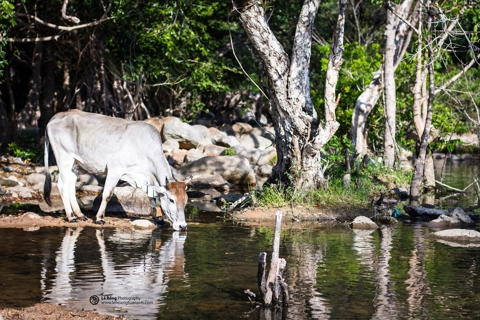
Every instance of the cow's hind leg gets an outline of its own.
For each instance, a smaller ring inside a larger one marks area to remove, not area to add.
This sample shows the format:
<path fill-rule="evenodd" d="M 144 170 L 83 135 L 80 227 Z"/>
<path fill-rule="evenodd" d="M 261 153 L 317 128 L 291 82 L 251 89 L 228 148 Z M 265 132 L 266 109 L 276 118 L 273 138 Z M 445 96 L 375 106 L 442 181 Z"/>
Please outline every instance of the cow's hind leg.
<path fill-rule="evenodd" d="M 77 175 L 74 170 L 74 166 L 75 158 L 69 158 L 68 155 L 59 155 L 60 162 L 57 160 L 59 171 L 59 175 L 58 186 L 64 206 L 67 218 L 69 222 L 77 222 L 76 215 L 82 220 L 86 220 L 80 209 L 78 203 L 76 199 L 76 193 L 75 186 L 77 178 Z"/>
<path fill-rule="evenodd" d="M 86 218 L 83 213 L 82 213 L 77 200 L 76 195 L 76 183 L 78 176 L 77 172 L 73 167 L 69 172 L 70 177 L 69 178 L 71 183 L 69 185 L 70 190 L 69 191 L 70 202 L 73 212 L 73 214 L 81 220 L 85 222 Z M 72 222 L 76 220 L 74 216 Z"/>
<path fill-rule="evenodd" d="M 76 176 L 71 172 L 74 160 L 72 158 L 72 161 L 68 161 L 68 163 L 63 162 L 58 164 L 59 169 L 59 173 L 58 186 L 64 207 L 66 215 L 67 220 L 71 222 L 75 222 L 76 220 L 73 214 L 72 204 L 71 200 L 72 196 L 71 197 L 72 187 L 75 193 L 75 183 L 76 179 L 71 175 Z"/>
<path fill-rule="evenodd" d="M 104 218 L 105 214 L 106 207 L 108 202 L 111 198 L 113 194 L 114 189 L 116 186 L 121 176 L 109 171 L 107 175 L 102 194 L 102 200 L 96 216 L 96 223 L 101 225 L 105 224 Z"/>

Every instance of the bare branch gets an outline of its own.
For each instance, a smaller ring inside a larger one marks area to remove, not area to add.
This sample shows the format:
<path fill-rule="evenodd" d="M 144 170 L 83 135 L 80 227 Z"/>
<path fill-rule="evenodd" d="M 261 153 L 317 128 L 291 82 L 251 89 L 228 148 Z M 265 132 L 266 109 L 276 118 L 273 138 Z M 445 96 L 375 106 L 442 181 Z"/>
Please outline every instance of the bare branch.
<path fill-rule="evenodd" d="M 103 17 L 99 20 L 84 24 L 70 27 L 57 25 L 43 21 L 43 20 L 37 17 L 22 13 L 18 13 L 15 15 L 22 17 L 26 17 L 32 19 L 41 24 L 54 29 L 58 30 L 67 31 L 69 32 L 78 29 L 94 26 L 100 24 L 104 22 L 112 19 L 112 17 Z"/>
<path fill-rule="evenodd" d="M 335 89 L 338 81 L 340 68 L 343 62 L 344 40 L 345 13 L 347 4 L 347 0 L 339 0 L 339 10 L 336 28 L 333 37 L 331 47 L 326 75 L 325 94 L 324 92 L 325 102 L 325 123 L 322 129 L 323 133 L 316 136 L 314 146 L 324 146 L 332 136 L 333 136 L 340 125 L 336 120 L 335 110 L 339 102 L 339 97 L 336 97 Z"/>
<path fill-rule="evenodd" d="M 68 0 L 64 0 L 61 11 L 61 15 L 63 19 L 73 22 L 77 24 L 80 22 L 80 19 L 74 16 L 68 16 L 66 13 L 67 8 L 68 4 Z"/>
<path fill-rule="evenodd" d="M 462 7 L 456 18 L 453 19 L 448 27 L 447 29 L 446 27 L 444 34 L 441 36 L 439 41 L 435 46 L 439 51 L 443 45 L 445 41 L 448 37 L 455 26 L 458 22 L 461 16 L 463 15 L 467 8 L 467 6 L 463 6 L 465 7 Z"/>
<path fill-rule="evenodd" d="M 480 54 L 478 54 L 475 58 L 470 61 L 462 70 L 446 82 L 441 86 L 436 89 L 434 93 L 437 94 L 449 86 L 454 82 L 468 71 L 480 58 Z"/>
<path fill-rule="evenodd" d="M 42 37 L 28 38 L 6 38 L 7 42 L 16 42 L 20 43 L 37 42 L 46 41 L 57 40 L 60 36 L 61 35 L 57 35 L 53 36 Z"/>

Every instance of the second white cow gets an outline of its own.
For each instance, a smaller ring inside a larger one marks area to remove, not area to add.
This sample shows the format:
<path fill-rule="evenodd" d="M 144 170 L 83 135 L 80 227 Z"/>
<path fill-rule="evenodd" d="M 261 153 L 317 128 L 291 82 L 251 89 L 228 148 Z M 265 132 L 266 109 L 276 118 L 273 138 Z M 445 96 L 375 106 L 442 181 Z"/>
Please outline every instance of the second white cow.
<path fill-rule="evenodd" d="M 50 205 L 51 179 L 49 171 L 49 146 L 51 146 L 56 159 L 59 171 L 58 185 L 68 221 L 75 222 L 77 218 L 86 220 L 79 207 L 76 197 L 75 185 L 77 178 L 77 166 L 93 174 L 107 173 L 102 196 L 102 200 L 96 216 L 96 222 L 103 225 L 106 206 L 113 194 L 114 189 L 120 180 L 126 181 L 132 186 L 144 189 L 149 196 L 160 200 L 161 209 L 171 222 L 175 230 L 186 229 L 186 223 L 184 210 L 187 199 L 186 183 L 174 181 L 171 169 L 163 153 L 161 137 L 158 131 L 152 126 L 143 122 L 129 121 L 117 118 L 75 110 L 71 110 L 66 112 L 58 113 L 51 119 L 46 128 L 45 139 L 45 158 L 46 176 L 44 190 L 45 201 Z"/>

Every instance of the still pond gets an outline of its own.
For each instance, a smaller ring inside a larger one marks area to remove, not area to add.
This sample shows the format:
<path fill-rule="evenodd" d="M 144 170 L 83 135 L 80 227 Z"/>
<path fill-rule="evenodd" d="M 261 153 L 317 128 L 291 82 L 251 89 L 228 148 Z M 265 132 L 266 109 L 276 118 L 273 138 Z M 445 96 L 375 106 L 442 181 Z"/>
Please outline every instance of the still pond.
<path fill-rule="evenodd" d="M 183 233 L 168 230 L 138 231 L 115 229 L 75 228 L 42 228 L 32 231 L 17 229 L 0 229 L 0 307 L 25 307 L 40 302 L 62 303 L 69 308 L 95 310 L 103 314 L 122 315 L 130 319 L 399 319 L 480 319 L 480 247 L 459 245 L 434 240 L 426 236 L 431 231 L 421 224 L 401 222 L 393 227 L 383 227 L 376 231 L 353 231 L 346 226 L 334 227 L 323 227 L 315 223 L 302 224 L 286 221 L 282 230 L 280 257 L 286 258 L 287 266 L 284 275 L 290 291 L 290 305 L 271 314 L 259 309 L 252 309 L 244 290 L 249 289 L 258 294 L 256 279 L 258 254 L 265 250 L 270 256 L 273 240 L 273 226 L 249 226 L 216 219 L 217 214 L 200 212 L 190 213 L 188 231 Z M 471 178 L 477 174 L 470 163 Z M 443 201 L 444 208 L 452 200 Z M 458 172 L 458 166 L 450 169 Z M 462 188 L 460 181 L 455 187 Z"/>

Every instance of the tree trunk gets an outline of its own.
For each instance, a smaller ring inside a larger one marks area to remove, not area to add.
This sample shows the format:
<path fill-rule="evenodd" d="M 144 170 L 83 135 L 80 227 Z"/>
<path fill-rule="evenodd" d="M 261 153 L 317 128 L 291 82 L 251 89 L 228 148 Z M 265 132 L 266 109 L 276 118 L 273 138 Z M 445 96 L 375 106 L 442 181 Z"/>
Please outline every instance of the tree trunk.
<path fill-rule="evenodd" d="M 53 104 L 55 85 L 54 77 L 55 67 L 55 60 L 53 52 L 52 43 L 48 41 L 45 46 L 45 62 L 43 68 L 43 82 L 41 95 L 40 100 L 40 112 L 41 114 L 38 122 L 39 130 L 40 137 L 44 136 L 45 129 L 48 122 L 54 115 L 53 108 Z"/>
<path fill-rule="evenodd" d="M 4 147 L 14 140 L 17 131 L 17 127 L 15 109 L 15 99 L 12 86 L 11 79 L 10 65 L 7 64 L 4 73 L 5 79 L 5 83 L 8 93 L 8 106 L 5 107 L 6 115 L 6 123 L 9 123 L 2 129 L 4 136 L 5 134 L 5 139 L 0 147 Z"/>
<path fill-rule="evenodd" d="M 41 91 L 41 67 L 42 63 L 43 43 L 44 42 L 40 41 L 35 43 L 32 62 L 32 72 L 30 77 L 29 86 L 29 90 L 27 96 L 27 103 L 19 114 L 17 119 L 18 129 L 24 129 L 28 127 L 36 126 L 38 117 L 37 113 L 39 110 L 39 98 Z"/>
<path fill-rule="evenodd" d="M 71 89 L 70 72 L 70 68 L 67 62 L 63 66 L 63 79 L 62 88 L 60 92 L 60 96 L 57 101 L 58 102 L 54 107 L 54 113 L 68 110 L 70 106 L 72 97 Z"/>
<path fill-rule="evenodd" d="M 425 161 L 427 156 L 427 151 L 432 120 L 433 108 L 435 93 L 434 56 L 432 45 L 432 37 L 430 32 L 427 37 L 428 70 L 429 78 L 429 90 L 428 107 L 426 115 L 424 128 L 421 140 L 419 152 L 416 162 L 410 190 L 411 204 L 413 204 L 417 202 L 421 193 L 421 187 L 424 174 Z M 432 17 L 429 15 L 428 22 L 428 30 L 431 31 Z"/>
<path fill-rule="evenodd" d="M 416 72 L 415 83 L 413 89 L 413 95 L 414 99 L 413 104 L 413 119 L 415 127 L 418 137 L 422 136 L 424 127 L 427 107 L 427 101 L 422 98 L 426 92 L 426 68 L 423 63 L 424 59 L 423 58 L 424 53 L 423 50 L 423 37 L 422 32 L 418 32 L 417 47 L 418 45 L 416 56 Z M 420 16 L 418 28 L 421 31 L 423 27 L 422 17 L 424 12 L 420 11 Z"/>
<path fill-rule="evenodd" d="M 319 186 L 324 184 L 324 175 L 320 155 L 320 151 L 337 130 L 339 125 L 335 117 L 335 110 L 338 103 L 335 94 L 335 88 L 338 78 L 338 73 L 342 62 L 343 46 L 344 16 L 346 4 L 346 0 L 342 0 L 340 4 L 337 26 L 333 39 L 327 76 L 325 95 L 325 114 L 324 125 L 321 126 L 310 96 L 309 65 L 313 24 L 320 0 L 305 0 L 299 18 L 293 46 L 291 61 L 280 43 L 273 34 L 267 23 L 264 11 L 260 4 L 255 0 L 237 1 L 233 4 L 239 14 L 241 22 L 250 40 L 263 61 L 269 80 L 269 108 L 275 129 L 278 162 L 274 168 L 273 179 L 288 184 L 292 184 L 298 188 Z"/>
<path fill-rule="evenodd" d="M 395 149 L 396 145 L 395 141 L 396 125 L 396 93 L 394 73 L 395 72 L 394 59 L 396 47 L 395 42 L 395 33 L 396 17 L 392 11 L 388 9 L 387 14 L 386 39 L 386 44 L 384 60 L 385 102 L 385 126 L 384 149 L 384 164 L 388 167 L 393 168 L 395 161 Z"/>
<path fill-rule="evenodd" d="M 352 117 L 351 132 L 351 137 L 352 143 L 355 149 L 355 157 L 362 156 L 368 153 L 367 136 L 367 120 L 369 115 L 375 106 L 383 89 L 384 83 L 384 66 L 383 62 L 378 71 L 374 73 L 372 81 L 370 83 L 360 95 L 357 99 Z M 409 26 L 404 20 L 408 20 L 410 25 L 416 25 L 418 18 L 418 14 L 420 2 L 417 1 L 415 8 L 411 10 L 414 0 L 406 0 L 400 5 L 395 6 L 395 12 L 404 19 L 397 18 L 394 26 L 395 36 L 394 72 L 403 57 L 410 43 L 413 32 Z"/>
<path fill-rule="evenodd" d="M 419 17 L 417 53 L 416 61 L 417 63 L 415 84 L 413 88 L 413 120 L 418 137 L 421 137 L 420 145 L 417 158 L 418 166 L 418 170 L 422 170 L 422 172 L 417 172 L 417 162 L 415 165 L 415 171 L 412 180 L 411 188 L 415 193 L 411 195 L 414 202 L 422 191 L 422 185 L 427 189 L 435 189 L 433 160 L 431 154 L 427 154 L 428 143 L 432 141 L 435 137 L 430 133 L 433 128 L 430 119 L 428 139 L 424 146 L 423 138 L 425 127 L 428 123 L 429 112 L 433 112 L 430 105 L 430 99 L 433 105 L 434 95 L 438 93 L 450 85 L 474 65 L 475 58 L 468 64 L 457 74 L 451 78 L 438 88 L 432 87 L 432 82 L 435 76 L 432 76 L 433 70 L 426 69 L 431 67 L 434 57 L 436 51 L 440 50 L 454 28 L 456 27 L 459 20 L 466 10 L 467 6 L 463 6 L 460 10 L 455 18 L 451 20 L 445 31 L 439 36 L 434 48 L 430 44 L 431 38 L 427 38 L 427 55 L 430 62 L 424 64 L 424 59 L 422 29 L 422 10 L 419 10 Z M 427 97 L 427 72 L 430 77 L 430 89 L 428 93 L 428 100 L 424 98 Z M 429 17 L 429 31 L 431 27 L 430 15 Z M 419 177 L 420 173 L 423 177 Z M 425 151 L 425 156 L 422 155 Z"/>
<path fill-rule="evenodd" d="M 8 116 L 5 103 L 2 99 L 1 94 L 0 97 L 0 150 L 7 146 L 7 145 L 9 141 L 8 139 L 8 135 L 10 123 L 8 120 Z"/>
<path fill-rule="evenodd" d="M 379 70 L 374 74 L 374 78 L 357 99 L 352 117 L 351 136 L 352 143 L 355 148 L 354 157 L 362 156 L 368 153 L 367 134 L 367 119 L 376 104 L 383 89 L 383 63 Z"/>

